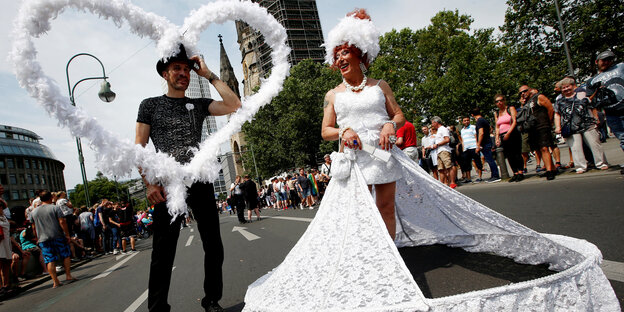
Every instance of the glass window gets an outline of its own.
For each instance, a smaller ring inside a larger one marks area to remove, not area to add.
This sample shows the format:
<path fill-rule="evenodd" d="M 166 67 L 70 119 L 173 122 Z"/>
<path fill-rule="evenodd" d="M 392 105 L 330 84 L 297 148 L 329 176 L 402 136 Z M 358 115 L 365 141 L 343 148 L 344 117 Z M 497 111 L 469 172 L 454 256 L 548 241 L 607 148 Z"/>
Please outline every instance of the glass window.
<path fill-rule="evenodd" d="M 17 166 L 19 169 L 23 169 L 24 168 L 24 164 L 22 159 L 18 158 L 16 160 Z"/>
<path fill-rule="evenodd" d="M 29 184 L 33 184 L 33 179 L 31 174 L 27 174 L 27 183 Z"/>
<path fill-rule="evenodd" d="M 22 141 L 24 140 L 24 136 L 22 135 L 20 135 L 18 136 L 19 140 L 23 140 Z"/>
<path fill-rule="evenodd" d="M 25 184 L 25 177 L 22 173 L 21 175 L 20 173 L 19 178 L 21 184 Z"/>
<path fill-rule="evenodd" d="M 35 174 L 34 176 L 35 180 L 35 184 L 40 184 L 39 175 Z"/>
<path fill-rule="evenodd" d="M 6 138 L 6 133 L 4 132 L 0 132 L 0 138 Z"/>
<path fill-rule="evenodd" d="M 29 198 L 33 198 L 35 197 L 35 193 L 33 189 L 32 189 L 28 191 L 29 197 Z"/>
<path fill-rule="evenodd" d="M 12 158 L 8 158 L 7 161 L 7 166 L 10 170 L 11 169 L 15 168 L 13 159 Z"/>
<path fill-rule="evenodd" d="M 9 184 L 17 184 L 17 178 L 15 174 L 11 174 L 10 176 L 9 174 Z"/>
<path fill-rule="evenodd" d="M 37 168 L 36 164 L 36 160 L 32 159 L 34 160 L 30 160 L 32 161 L 32 168 L 35 169 Z"/>
<path fill-rule="evenodd" d="M 21 199 L 28 199 L 28 193 L 26 189 L 23 189 L 21 193 Z"/>
<path fill-rule="evenodd" d="M 0 169 L 4 169 L 5 167 L 5 161 L 4 160 L 0 160 Z"/>
<path fill-rule="evenodd" d="M 47 170 L 48 170 L 48 162 L 46 162 L 48 161 L 44 162 L 44 169 Z"/>
<path fill-rule="evenodd" d="M 14 200 L 19 200 L 19 192 L 16 190 L 15 190 L 11 192 L 11 199 Z"/>
<path fill-rule="evenodd" d="M 7 175 L 5 174 L 1 174 L 0 177 L 0 184 L 6 185 L 7 183 L 8 185 L 7 179 Z"/>
<path fill-rule="evenodd" d="M 30 169 L 30 161 L 27 159 L 24 160 L 25 167 L 26 169 Z"/>
<path fill-rule="evenodd" d="M 38 165 L 39 169 L 43 169 L 43 166 L 41 161 L 38 161 Z"/>
<path fill-rule="evenodd" d="M 7 192 L 5 192 L 2 196 L 5 201 L 8 201 L 9 199 L 9 193 Z"/>
<path fill-rule="evenodd" d="M 46 180 L 44 175 L 41 176 L 41 181 L 44 186 L 46 184 Z"/>

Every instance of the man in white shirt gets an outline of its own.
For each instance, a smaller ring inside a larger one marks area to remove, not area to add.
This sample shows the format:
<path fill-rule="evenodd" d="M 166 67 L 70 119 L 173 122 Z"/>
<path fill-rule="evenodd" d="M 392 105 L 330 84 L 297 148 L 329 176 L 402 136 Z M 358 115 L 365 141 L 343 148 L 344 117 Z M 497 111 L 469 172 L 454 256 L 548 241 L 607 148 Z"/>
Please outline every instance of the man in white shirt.
<path fill-rule="evenodd" d="M 463 117 L 462 121 L 463 127 L 461 131 L 461 135 L 460 140 L 463 146 L 463 150 L 460 164 L 462 172 L 463 179 L 462 183 L 471 183 L 472 160 L 474 161 L 476 166 L 476 170 L 479 177 L 476 181 L 481 183 L 482 179 L 482 165 L 480 157 L 476 152 L 477 142 L 476 127 L 470 124 L 470 117 Z"/>
<path fill-rule="evenodd" d="M 450 134 L 448 129 L 442 125 L 441 117 L 435 116 L 431 119 L 431 124 L 433 128 L 437 129 L 437 133 L 433 138 L 433 145 L 431 145 L 431 149 L 437 151 L 437 157 L 438 171 L 440 175 L 440 181 L 450 186 L 455 183 L 455 178 L 449 173 L 452 166 L 451 155 L 452 150 L 449 145 L 450 139 Z"/>

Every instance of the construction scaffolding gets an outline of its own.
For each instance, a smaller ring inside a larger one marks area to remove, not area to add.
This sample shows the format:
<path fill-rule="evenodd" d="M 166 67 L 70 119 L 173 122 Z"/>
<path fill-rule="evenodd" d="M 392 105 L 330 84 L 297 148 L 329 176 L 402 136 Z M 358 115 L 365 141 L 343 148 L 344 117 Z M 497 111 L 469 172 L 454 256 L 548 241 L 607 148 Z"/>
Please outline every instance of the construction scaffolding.
<path fill-rule="evenodd" d="M 315 0 L 251 0 L 268 10 L 287 31 L 287 43 L 291 50 L 288 60 L 292 67 L 304 59 L 310 59 L 320 62 L 324 61 L 324 50 L 321 46 L 324 40 Z M 261 34 L 241 21 L 236 21 L 238 41 L 242 55 L 245 79 L 245 90 L 254 88 L 257 80 L 250 77 L 255 74 L 263 78 L 268 75 L 272 67 L 270 55 L 271 49 L 265 42 Z M 248 88 L 247 83 L 253 85 Z"/>

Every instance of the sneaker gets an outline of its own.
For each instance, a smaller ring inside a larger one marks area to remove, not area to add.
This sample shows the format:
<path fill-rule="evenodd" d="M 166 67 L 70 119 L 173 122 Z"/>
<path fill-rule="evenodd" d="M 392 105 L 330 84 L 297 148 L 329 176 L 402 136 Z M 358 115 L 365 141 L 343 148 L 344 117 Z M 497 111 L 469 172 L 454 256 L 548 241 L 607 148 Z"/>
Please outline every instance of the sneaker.
<path fill-rule="evenodd" d="M 485 182 L 490 183 L 495 183 L 501 181 L 501 178 L 499 177 L 492 177 Z"/>
<path fill-rule="evenodd" d="M 518 175 L 514 175 L 513 177 L 508 180 L 509 183 L 516 182 Z"/>
<path fill-rule="evenodd" d="M 483 182 L 483 179 L 479 178 L 478 177 L 475 181 L 475 183 L 479 183 Z"/>
<path fill-rule="evenodd" d="M 127 253 L 127 252 L 122 250 L 120 253 L 123 255 L 126 255 Z"/>
<path fill-rule="evenodd" d="M 542 172 L 546 171 L 546 169 L 539 166 L 536 167 L 536 172 Z"/>
<path fill-rule="evenodd" d="M 472 183 L 472 180 L 468 179 L 469 180 L 464 180 L 466 181 L 461 183 L 467 183 L 465 184 Z"/>
<path fill-rule="evenodd" d="M 131 252 L 136 252 L 138 250 L 134 249 L 131 249 Z"/>
<path fill-rule="evenodd" d="M 452 183 L 449 185 L 451 189 L 455 189 L 457 186 L 457 184 L 453 183 Z"/>
<path fill-rule="evenodd" d="M 224 312 L 224 310 L 218 303 L 214 302 L 207 307 L 205 308 L 206 312 Z"/>
<path fill-rule="evenodd" d="M 528 169 L 527 168 L 523 168 L 523 174 L 527 174 L 528 173 Z"/>
<path fill-rule="evenodd" d="M 582 174 L 586 172 L 586 170 L 582 168 L 578 168 L 574 171 L 578 174 Z"/>
<path fill-rule="evenodd" d="M 524 175 L 522 174 L 518 174 L 516 179 L 515 182 L 522 182 L 520 181 L 524 180 Z"/>
<path fill-rule="evenodd" d="M 113 255 L 117 255 L 119 252 L 119 250 L 115 249 L 114 248 Z"/>

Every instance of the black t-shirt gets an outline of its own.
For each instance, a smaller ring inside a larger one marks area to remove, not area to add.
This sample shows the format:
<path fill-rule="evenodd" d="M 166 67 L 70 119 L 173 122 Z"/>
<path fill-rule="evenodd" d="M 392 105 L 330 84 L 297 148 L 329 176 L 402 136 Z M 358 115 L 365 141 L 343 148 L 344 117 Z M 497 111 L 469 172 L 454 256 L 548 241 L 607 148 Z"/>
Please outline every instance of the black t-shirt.
<path fill-rule="evenodd" d="M 210 115 L 208 108 L 213 100 L 208 98 L 171 98 L 164 95 L 157 97 L 149 98 L 142 101 L 139 107 L 137 122 L 150 125 L 150 132 L 149 136 L 157 150 L 164 152 L 174 157 L 178 162 L 183 163 L 189 162 L 193 155 L 189 148 L 197 148 L 201 140 L 202 125 L 205 118 Z"/>
<path fill-rule="evenodd" d="M 112 219 L 114 222 L 119 223 L 121 222 L 121 211 L 119 210 L 113 210 L 115 209 L 109 211 L 108 218 Z M 110 220 L 109 222 L 109 226 L 115 228 L 119 227 L 116 224 L 110 223 Z"/>
<path fill-rule="evenodd" d="M 490 134 L 491 128 L 489 123 L 485 118 L 481 117 L 476 122 L 476 128 L 477 138 L 478 138 L 480 129 L 483 129 L 483 135 L 481 143 L 481 147 L 485 147 L 485 145 L 489 142 L 491 142 L 490 138 Z"/>
<path fill-rule="evenodd" d="M 110 225 L 109 216 L 110 218 L 111 213 L 113 210 L 112 208 L 104 207 L 102 211 L 103 223 L 108 226 Z"/>
<path fill-rule="evenodd" d="M 302 189 L 304 189 L 309 188 L 310 184 L 310 182 L 307 176 L 300 176 L 296 178 L 298 179 L 297 180 Z"/>

